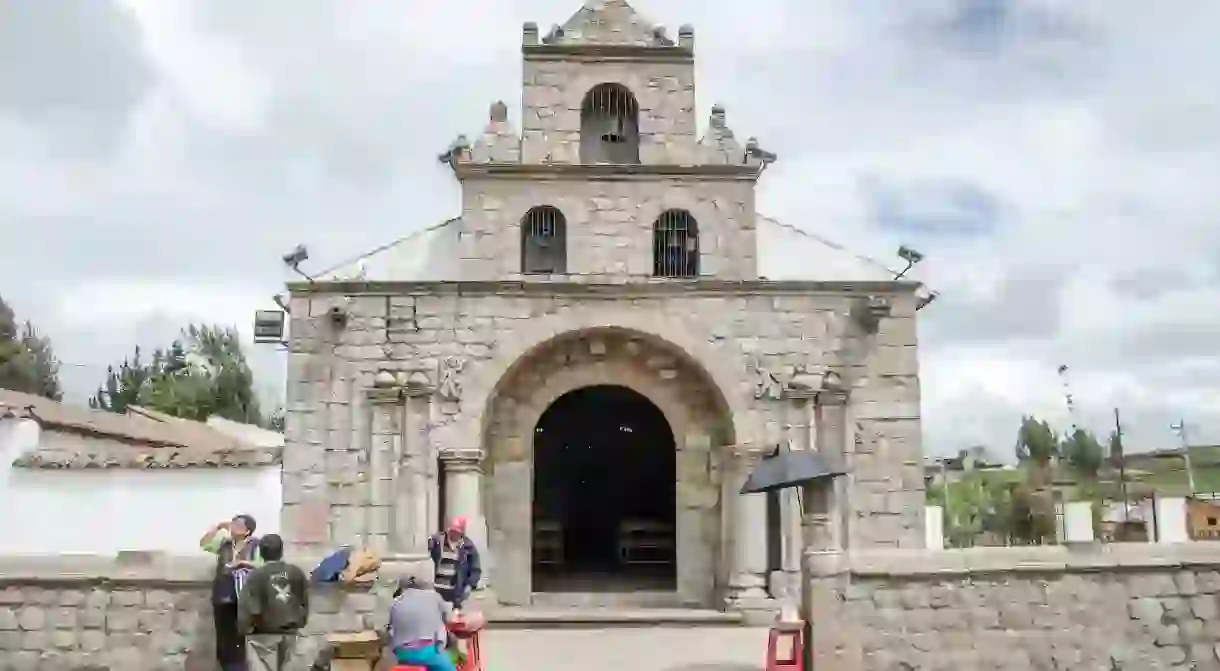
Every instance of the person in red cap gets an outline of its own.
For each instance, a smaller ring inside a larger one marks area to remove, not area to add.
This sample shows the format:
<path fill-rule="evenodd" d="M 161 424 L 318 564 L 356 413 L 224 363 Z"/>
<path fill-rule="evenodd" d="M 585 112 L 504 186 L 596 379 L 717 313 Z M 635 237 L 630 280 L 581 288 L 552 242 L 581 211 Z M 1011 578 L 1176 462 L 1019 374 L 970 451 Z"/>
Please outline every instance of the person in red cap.
<path fill-rule="evenodd" d="M 466 517 L 456 517 L 450 521 L 445 533 L 433 535 L 429 540 L 429 551 L 434 564 L 435 572 L 434 586 L 437 592 L 458 611 L 462 605 L 478 585 L 481 578 L 480 558 L 477 548 L 471 539 L 466 535 L 468 522 Z"/>

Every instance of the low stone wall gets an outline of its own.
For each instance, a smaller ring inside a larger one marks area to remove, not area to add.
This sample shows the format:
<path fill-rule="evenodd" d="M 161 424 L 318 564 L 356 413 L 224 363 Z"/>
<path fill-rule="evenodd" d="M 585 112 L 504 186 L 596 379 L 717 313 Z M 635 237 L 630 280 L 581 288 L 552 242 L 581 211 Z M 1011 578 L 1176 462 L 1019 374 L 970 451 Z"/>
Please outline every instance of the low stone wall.
<path fill-rule="evenodd" d="M 832 586 L 820 593 L 827 603 L 837 602 L 839 621 L 830 630 L 828 650 L 823 651 L 821 671 L 884 671 L 981 670 L 1154 671 L 1162 669 L 1220 669 L 1220 544 L 1193 543 L 1174 546 L 1132 544 L 1079 547 L 997 548 L 927 552 L 872 552 L 842 557 L 842 571 L 825 571 L 813 582 Z"/>
<path fill-rule="evenodd" d="M 111 669 L 115 671 L 215 671 L 214 638 L 209 598 L 212 563 L 205 558 L 164 558 L 135 562 L 89 556 L 39 558 L 0 558 L 0 671 L 73 671 Z M 312 592 L 311 617 L 296 668 L 306 669 L 318 652 L 325 633 L 360 631 L 384 626 L 392 593 L 393 575 L 388 571 L 369 589 L 355 590 L 332 586 L 319 586 Z"/>

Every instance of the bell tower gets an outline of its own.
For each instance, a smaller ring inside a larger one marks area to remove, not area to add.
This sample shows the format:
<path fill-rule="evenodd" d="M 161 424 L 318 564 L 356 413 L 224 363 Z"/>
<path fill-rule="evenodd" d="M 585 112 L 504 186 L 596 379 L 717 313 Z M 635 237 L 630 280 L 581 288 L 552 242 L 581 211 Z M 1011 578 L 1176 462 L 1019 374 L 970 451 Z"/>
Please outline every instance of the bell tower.
<path fill-rule="evenodd" d="M 645 20 L 624 0 L 589 0 L 569 20 L 542 33 L 535 23 L 525 23 L 522 34 L 523 76 L 520 132 L 511 126 L 504 103 L 493 104 L 485 131 L 473 144 L 461 136 L 442 158 L 451 164 L 463 186 L 461 278 L 468 280 L 568 281 L 608 283 L 757 278 L 754 201 L 754 183 L 773 157 L 751 140 L 743 146 L 727 126 L 724 107 L 714 106 L 703 138 L 698 136 L 695 108 L 695 29 L 681 27 L 676 38 Z"/>

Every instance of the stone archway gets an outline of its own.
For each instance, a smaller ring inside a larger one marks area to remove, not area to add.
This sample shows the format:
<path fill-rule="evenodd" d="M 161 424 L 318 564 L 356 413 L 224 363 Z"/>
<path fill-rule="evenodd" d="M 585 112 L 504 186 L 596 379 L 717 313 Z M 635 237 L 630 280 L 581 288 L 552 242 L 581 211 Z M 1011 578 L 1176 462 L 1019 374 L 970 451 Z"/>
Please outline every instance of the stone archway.
<path fill-rule="evenodd" d="M 678 571 L 676 603 L 711 606 L 725 573 L 720 565 L 722 524 L 721 511 L 722 454 L 718 447 L 734 442 L 733 421 L 723 394 L 703 368 L 679 348 L 652 335 L 620 328 L 602 328 L 565 333 L 534 349 L 498 383 L 486 409 L 484 509 L 487 513 L 489 551 L 495 558 L 495 592 L 502 603 L 528 605 L 534 592 L 532 583 L 534 431 L 543 415 L 559 398 L 579 389 L 606 385 L 626 388 L 644 397 L 659 410 L 672 430 L 675 474 L 674 519 Z"/>

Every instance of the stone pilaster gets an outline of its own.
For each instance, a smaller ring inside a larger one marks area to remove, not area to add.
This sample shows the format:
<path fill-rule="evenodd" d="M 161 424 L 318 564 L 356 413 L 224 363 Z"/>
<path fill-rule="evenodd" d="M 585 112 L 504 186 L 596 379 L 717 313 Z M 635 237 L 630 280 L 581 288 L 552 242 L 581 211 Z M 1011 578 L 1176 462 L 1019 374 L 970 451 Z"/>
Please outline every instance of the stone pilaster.
<path fill-rule="evenodd" d="M 468 524 L 467 533 L 479 549 L 483 572 L 482 587 L 490 585 L 492 557 L 487 544 L 487 526 L 482 507 L 483 475 L 482 465 L 484 454 L 480 448 L 443 451 L 440 456 L 444 466 L 445 490 L 444 512 L 449 519 L 461 516 L 466 517 Z"/>
<path fill-rule="evenodd" d="M 402 436 L 403 396 L 401 387 L 394 384 L 394 379 L 379 375 L 374 387 L 366 390 L 371 416 L 369 423 L 369 472 L 366 484 L 368 491 L 364 533 L 362 539 L 365 546 L 383 556 L 391 551 L 391 526 L 394 519 L 395 461 L 400 449 Z M 355 539 L 330 539 L 334 542 L 347 543 Z"/>
<path fill-rule="evenodd" d="M 429 434 L 433 388 L 421 372 L 408 379 L 404 389 L 406 400 L 401 477 L 396 486 L 398 530 L 402 536 L 398 547 L 399 551 L 414 555 L 426 553 L 428 536 L 433 531 L 437 482 L 432 476 L 436 469 L 436 456 Z"/>
<path fill-rule="evenodd" d="M 848 429 L 850 422 L 848 392 L 838 384 L 837 379 L 828 377 L 825 387 L 817 393 L 816 422 L 817 441 L 822 455 L 830 465 L 850 471 L 850 458 L 853 447 L 854 433 Z M 850 485 L 851 475 L 849 471 L 848 475 L 835 479 L 829 502 L 833 536 L 836 547 L 846 549 L 850 543 L 850 526 L 851 514 Z"/>
<path fill-rule="evenodd" d="M 795 605 L 799 601 L 802 558 L 804 545 L 802 535 L 802 515 L 800 498 L 796 489 L 780 491 L 781 572 L 771 584 L 771 595 Z M 789 404 L 788 411 L 796 419 L 793 425 L 795 441 L 789 447 L 794 450 L 805 450 L 814 451 L 819 449 L 815 407 L 816 391 L 803 375 L 797 375 L 784 388 L 784 399 Z"/>
<path fill-rule="evenodd" d="M 749 616 L 756 613 L 769 622 L 776 605 L 766 592 L 767 556 L 766 494 L 739 494 L 740 490 L 765 451 L 762 446 L 733 446 L 732 476 L 726 480 L 729 488 L 727 499 L 731 506 L 731 546 L 729 579 L 726 600 L 728 607 L 745 612 Z"/>

